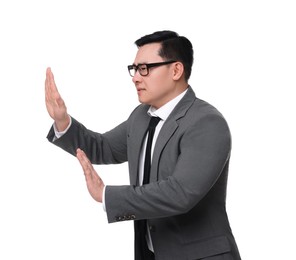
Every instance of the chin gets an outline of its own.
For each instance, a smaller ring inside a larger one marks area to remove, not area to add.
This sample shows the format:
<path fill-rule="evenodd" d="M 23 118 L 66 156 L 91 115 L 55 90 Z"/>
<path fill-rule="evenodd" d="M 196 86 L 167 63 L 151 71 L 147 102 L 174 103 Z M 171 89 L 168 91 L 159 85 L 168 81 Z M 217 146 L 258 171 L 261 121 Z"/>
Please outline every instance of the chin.
<path fill-rule="evenodd" d="M 140 98 L 138 99 L 141 104 L 151 105 L 149 103 L 149 102 L 143 99 Z"/>

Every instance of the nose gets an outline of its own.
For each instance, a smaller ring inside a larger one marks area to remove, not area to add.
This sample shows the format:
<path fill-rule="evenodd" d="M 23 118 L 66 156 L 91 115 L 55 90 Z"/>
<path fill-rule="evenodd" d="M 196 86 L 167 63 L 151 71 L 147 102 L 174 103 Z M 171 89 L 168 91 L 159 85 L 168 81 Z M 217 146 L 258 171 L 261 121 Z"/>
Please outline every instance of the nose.
<path fill-rule="evenodd" d="M 141 76 L 138 70 L 135 72 L 135 74 L 132 78 L 133 83 L 139 82 L 141 80 Z"/>

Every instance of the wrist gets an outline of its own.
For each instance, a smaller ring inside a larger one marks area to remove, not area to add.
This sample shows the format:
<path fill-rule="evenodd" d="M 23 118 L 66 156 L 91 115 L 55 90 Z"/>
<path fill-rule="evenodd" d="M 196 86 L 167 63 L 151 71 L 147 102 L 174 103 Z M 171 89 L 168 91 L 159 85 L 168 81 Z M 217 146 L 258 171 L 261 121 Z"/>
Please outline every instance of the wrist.
<path fill-rule="evenodd" d="M 70 118 L 71 117 L 67 114 L 65 118 L 61 120 L 55 120 L 55 124 L 57 131 L 61 132 L 65 131 L 68 127 L 71 121 Z"/>

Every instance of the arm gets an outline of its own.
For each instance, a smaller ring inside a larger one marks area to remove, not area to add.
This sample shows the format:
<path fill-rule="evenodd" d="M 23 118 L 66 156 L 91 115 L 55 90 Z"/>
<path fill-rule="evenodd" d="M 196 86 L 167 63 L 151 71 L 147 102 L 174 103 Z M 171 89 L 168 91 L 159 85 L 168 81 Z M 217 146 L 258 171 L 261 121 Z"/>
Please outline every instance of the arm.
<path fill-rule="evenodd" d="M 169 164 L 176 165 L 168 177 L 147 185 L 141 186 L 107 186 L 105 195 L 106 207 L 109 222 L 113 222 L 124 219 L 126 219 L 119 216 L 135 216 L 136 219 L 150 219 L 177 215 L 188 212 L 192 208 L 206 195 L 216 182 L 223 170 L 226 166 L 230 155 L 230 135 L 228 127 L 225 121 L 221 116 L 212 115 L 203 117 L 202 119 L 194 123 L 183 133 L 178 138 L 178 146 L 179 154 L 177 160 L 170 160 L 170 156 L 164 149 L 161 160 L 167 160 Z M 162 169 L 159 169 L 159 174 L 161 174 Z M 159 165 L 162 165 L 160 160 Z"/>
<path fill-rule="evenodd" d="M 50 130 L 47 137 L 49 141 L 66 151 L 75 156 L 78 148 L 84 151 L 91 163 L 96 164 L 115 164 L 125 162 L 127 161 L 126 142 L 126 122 L 124 122 L 110 131 L 103 134 L 97 133 L 92 131 L 88 129 L 72 117 L 72 123 L 70 127 L 66 133 L 61 137 L 53 142 L 54 131 L 52 126 Z"/>
<path fill-rule="evenodd" d="M 53 127 L 50 130 L 47 137 L 49 141 L 75 156 L 78 148 L 83 149 L 92 163 L 98 164 L 119 163 L 127 161 L 126 148 L 126 124 L 125 122 L 105 134 L 96 133 L 87 129 L 72 117 L 72 124 L 64 135 L 58 139 L 54 139 L 55 134 Z M 49 67 L 46 72 L 45 89 L 45 95 L 46 107 L 50 117 L 54 120 L 54 124 L 59 132 L 61 132 L 68 128 L 71 119 L 67 112 L 67 108 L 64 101 L 59 93 L 55 83 L 53 73 Z"/>

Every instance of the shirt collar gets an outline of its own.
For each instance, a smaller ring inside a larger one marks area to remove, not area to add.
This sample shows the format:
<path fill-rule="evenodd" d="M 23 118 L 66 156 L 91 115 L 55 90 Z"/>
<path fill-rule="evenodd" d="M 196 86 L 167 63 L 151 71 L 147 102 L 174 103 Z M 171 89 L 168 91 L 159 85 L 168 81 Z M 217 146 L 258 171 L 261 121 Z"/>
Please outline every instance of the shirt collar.
<path fill-rule="evenodd" d="M 151 106 L 147 112 L 149 116 L 154 116 L 159 117 L 164 121 L 166 120 L 175 107 L 187 92 L 188 88 L 176 97 L 168 102 L 164 105 L 158 109 L 155 108 Z"/>

